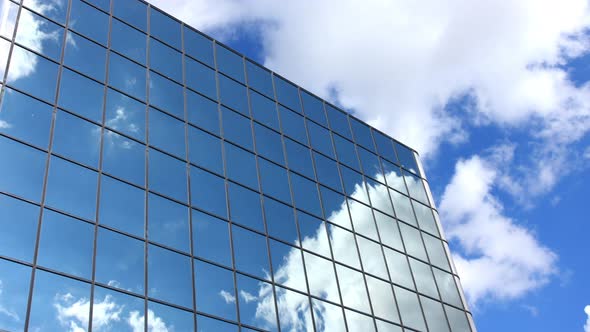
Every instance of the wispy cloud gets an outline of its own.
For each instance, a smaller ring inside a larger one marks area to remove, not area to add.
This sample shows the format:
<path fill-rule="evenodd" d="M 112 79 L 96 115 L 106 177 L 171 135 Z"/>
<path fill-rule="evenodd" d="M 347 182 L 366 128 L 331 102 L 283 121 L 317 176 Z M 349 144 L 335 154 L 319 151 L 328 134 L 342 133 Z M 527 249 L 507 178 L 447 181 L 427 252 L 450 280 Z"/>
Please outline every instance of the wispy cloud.
<path fill-rule="evenodd" d="M 259 297 L 255 296 L 248 292 L 243 290 L 240 290 L 239 294 L 246 303 L 249 303 L 257 300 L 258 298 Z"/>
<path fill-rule="evenodd" d="M 231 303 L 235 303 L 235 296 L 232 294 L 224 290 L 220 290 L 219 294 L 224 300 L 227 304 Z"/>

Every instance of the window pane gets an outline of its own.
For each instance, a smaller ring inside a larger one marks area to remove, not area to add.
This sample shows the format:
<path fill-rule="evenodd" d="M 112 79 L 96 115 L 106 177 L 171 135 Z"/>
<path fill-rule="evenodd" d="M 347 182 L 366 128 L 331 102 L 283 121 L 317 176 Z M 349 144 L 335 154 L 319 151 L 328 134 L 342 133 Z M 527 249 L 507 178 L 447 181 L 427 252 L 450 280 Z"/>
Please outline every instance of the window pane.
<path fill-rule="evenodd" d="M 245 83 L 244 74 L 244 65 L 243 60 L 241 56 L 228 49 L 222 45 L 216 44 L 216 48 L 217 66 L 218 70 L 224 73 L 240 82 Z"/>
<path fill-rule="evenodd" d="M 237 279 L 239 302 L 240 318 L 241 322 L 255 327 L 271 331 L 277 331 L 276 313 L 272 285 L 238 274 Z M 258 312 L 263 312 L 266 314 L 262 315 Z"/>
<path fill-rule="evenodd" d="M 438 239 L 429 235 L 423 233 L 423 237 L 428 255 L 430 259 L 431 264 L 448 271 L 450 271 L 450 269 L 446 254 L 441 241 Z"/>
<path fill-rule="evenodd" d="M 109 174 L 131 182 L 141 186 L 145 186 L 145 146 L 106 129 L 104 132 L 103 157 L 103 171 Z"/>
<path fill-rule="evenodd" d="M 277 76 L 274 76 L 275 88 L 276 88 L 277 100 L 282 104 L 297 112 L 301 113 L 301 105 L 300 105 L 298 89 L 296 86 Z"/>
<path fill-rule="evenodd" d="M 363 268 L 365 272 L 370 273 L 376 276 L 386 280 L 388 279 L 388 275 L 384 258 L 381 250 L 381 246 L 377 243 L 358 236 L 356 237 L 358 244 L 360 253 L 363 264 Z"/>
<path fill-rule="evenodd" d="M 416 202 L 417 201 L 411 201 L 414 208 L 419 225 L 421 229 L 428 232 L 432 234 L 439 235 L 438 230 L 434 216 L 432 210 L 426 206 Z"/>
<path fill-rule="evenodd" d="M 305 146 L 287 138 L 285 138 L 285 151 L 287 156 L 289 168 L 292 170 L 307 176 L 313 179 L 314 177 L 314 171 L 310 153 L 310 149 Z"/>
<path fill-rule="evenodd" d="M 406 256 L 396 251 L 387 248 L 383 248 L 385 255 L 391 278 L 392 282 L 396 283 L 414 290 L 414 284 L 411 277 L 411 274 Z"/>
<path fill-rule="evenodd" d="M 280 134 L 265 127 L 255 123 L 254 126 L 254 134 L 256 142 L 256 149 L 259 155 L 260 155 L 279 164 L 284 165 L 285 161 L 283 151 L 283 147 L 281 138 Z"/>
<path fill-rule="evenodd" d="M 226 217 L 227 213 L 225 185 L 224 179 L 213 174 L 195 167 L 191 167 L 191 204 L 206 211 L 213 213 L 219 216 Z"/>
<path fill-rule="evenodd" d="M 234 332 L 238 332 L 238 326 L 216 319 L 210 318 L 206 316 L 197 315 L 197 325 L 199 330 L 208 331 L 219 331 Z M 244 329 L 241 330 L 244 331 Z"/>
<path fill-rule="evenodd" d="M 181 158 L 185 158 L 186 153 L 185 146 L 185 123 L 152 108 L 149 109 L 149 144 L 166 151 Z"/>
<path fill-rule="evenodd" d="M 106 329 L 110 329 L 114 331 L 118 331 L 133 332 L 132 322 L 139 325 L 144 316 L 144 300 L 137 297 L 110 290 L 100 287 L 95 287 L 93 306 L 94 310 L 93 315 L 92 328 L 96 331 L 102 331 Z M 105 315 L 110 316 L 125 317 L 125 319 L 105 319 Z"/>
<path fill-rule="evenodd" d="M 79 0 L 74 0 L 71 2 L 69 28 L 74 30 L 106 46 L 109 24 L 109 19 L 108 15 L 86 4 Z"/>
<path fill-rule="evenodd" d="M 183 202 L 187 202 L 187 184 L 186 163 L 152 149 L 149 150 L 149 185 L 151 189 L 179 200 Z"/>
<path fill-rule="evenodd" d="M 422 182 L 422 180 L 418 177 L 406 172 L 403 172 L 405 181 L 408 188 L 409 193 L 411 197 L 416 199 L 425 204 L 428 204 L 428 200 Z"/>
<path fill-rule="evenodd" d="M 26 92 L 51 103 L 55 100 L 56 81 L 58 69 L 58 65 L 22 48 L 15 46 L 13 50 L 10 66 L 8 70 L 7 83 L 18 89 Z M 27 63 L 36 63 L 34 70 L 24 68 L 29 68 Z"/>
<path fill-rule="evenodd" d="M 320 187 L 323 205 L 325 213 L 326 219 L 332 223 L 336 224 L 340 226 L 348 229 L 352 229 L 348 208 L 345 197 L 342 195 L 324 187 Z"/>
<path fill-rule="evenodd" d="M 252 112 L 252 116 L 255 120 L 264 124 L 276 130 L 280 130 L 279 125 L 278 115 L 275 102 L 252 90 L 249 90 L 251 107 Z"/>
<path fill-rule="evenodd" d="M 345 264 L 355 268 L 360 269 L 359 257 L 358 256 L 355 239 L 353 233 L 336 226 L 332 225 L 328 226 L 334 259 Z"/>
<path fill-rule="evenodd" d="M 105 125 L 113 129 L 142 141 L 145 141 L 145 129 L 146 107 L 144 104 L 111 89 L 107 90 L 106 112 Z"/>
<path fill-rule="evenodd" d="M 429 266 L 412 258 L 409 259 L 418 292 L 429 296 L 438 299 L 439 297 L 431 270 Z"/>
<path fill-rule="evenodd" d="M 305 114 L 311 119 L 327 127 L 327 123 L 322 100 L 304 91 L 301 91 L 301 97 L 303 104 Z"/>
<path fill-rule="evenodd" d="M 275 287 L 277 295 L 277 304 L 279 312 L 279 319 L 282 331 L 314 331 L 311 314 L 309 298 L 305 295 L 298 293 L 279 287 Z"/>
<path fill-rule="evenodd" d="M 213 55 L 213 45 L 211 40 L 198 32 L 184 25 L 184 47 L 186 54 L 209 65 L 210 66 L 214 66 Z"/>
<path fill-rule="evenodd" d="M 340 303 L 340 299 L 334 271 L 334 267 L 332 262 L 315 255 L 304 253 L 304 257 L 310 290 L 310 294 L 336 303 Z"/>
<path fill-rule="evenodd" d="M 144 31 L 147 31 L 147 4 L 137 0 L 113 0 L 113 11 L 114 15 L 124 20 L 130 24 Z"/>
<path fill-rule="evenodd" d="M 92 263 L 94 232 L 94 226 L 88 223 L 77 220 L 49 210 L 45 210 L 41 230 L 38 259 L 38 264 L 53 269 L 88 279 L 92 278 Z"/>
<path fill-rule="evenodd" d="M 83 37 L 69 31 L 67 39 L 71 41 L 66 44 L 64 59 L 64 64 L 77 70 L 99 81 L 104 81 L 105 77 L 106 49 L 103 47 Z"/>
<path fill-rule="evenodd" d="M 383 167 L 387 185 L 392 188 L 402 193 L 407 194 L 407 190 L 404 179 L 401 174 L 401 169 L 396 165 L 385 160 L 386 159 L 380 159 Z"/>
<path fill-rule="evenodd" d="M 307 145 L 308 143 L 306 131 L 303 117 L 279 105 L 279 111 L 283 133 L 288 136 L 294 139 L 303 144 Z"/>
<path fill-rule="evenodd" d="M 99 219 L 100 223 L 140 237 L 144 237 L 144 220 L 145 192 L 142 190 L 111 178 L 107 176 L 101 176 L 101 195 L 99 213 Z"/>
<path fill-rule="evenodd" d="M 59 158 L 52 156 L 51 159 L 48 178 L 46 204 L 87 219 L 95 220 L 95 211 L 97 187 L 97 173 Z"/>
<path fill-rule="evenodd" d="M 446 305 L 444 305 L 451 328 L 453 332 L 471 332 L 469 325 L 465 312 L 459 310 Z"/>
<path fill-rule="evenodd" d="M 222 151 L 221 139 L 193 127 L 189 126 L 188 136 L 189 135 L 188 141 L 190 161 L 196 165 L 201 166 L 222 175 L 224 172 L 223 168 Z"/>
<path fill-rule="evenodd" d="M 395 152 L 393 148 L 392 140 L 385 135 L 377 131 L 373 131 L 373 134 L 378 153 L 383 157 L 391 162 L 396 162 L 397 160 Z"/>
<path fill-rule="evenodd" d="M 355 232 L 361 234 L 370 238 L 376 241 L 378 241 L 377 231 L 373 217 L 371 208 L 363 204 L 353 200 L 349 198 L 349 209 L 351 220 L 352 220 Z"/>
<path fill-rule="evenodd" d="M 399 164 L 406 169 L 407 169 L 416 174 L 418 174 L 418 169 L 414 155 L 413 151 L 405 146 L 398 143 L 398 142 L 394 141 L 395 149 L 397 153 L 399 160 Z"/>
<path fill-rule="evenodd" d="M 220 129 L 218 105 L 214 102 L 198 94 L 194 93 L 189 90 L 185 90 L 186 92 L 187 113 L 188 121 L 193 124 L 199 127 L 215 134 L 220 134 Z"/>
<path fill-rule="evenodd" d="M 265 197 L 264 200 L 264 210 L 268 233 L 269 235 L 293 244 L 298 246 L 298 237 L 293 208 L 272 199 Z"/>
<path fill-rule="evenodd" d="M 178 82 L 182 82 L 182 57 L 181 53 L 170 47 L 152 38 L 149 40 L 150 54 L 149 58 L 150 64 L 150 68 Z"/>
<path fill-rule="evenodd" d="M 404 289 L 394 286 L 394 289 L 399 307 L 400 312 L 402 321 L 405 325 L 412 328 L 421 330 L 425 329 L 425 326 L 419 302 L 416 294 L 408 291 Z"/>
<path fill-rule="evenodd" d="M 146 100 L 146 70 L 145 68 L 122 57 L 116 54 L 111 52 L 109 56 L 109 84 L 118 89 L 141 100 Z"/>
<path fill-rule="evenodd" d="M 198 260 L 194 260 L 195 268 L 195 281 L 196 303 L 196 310 L 231 320 L 237 320 L 236 312 L 234 279 L 232 271 L 221 268 Z"/>
<path fill-rule="evenodd" d="M 2 302 L 3 310 L 6 315 L 3 315 L 3 319 L 0 323 L 0 329 L 8 331 L 23 331 L 25 322 L 23 318 L 26 317 L 27 304 L 29 289 L 31 268 L 25 266 L 0 259 L 0 274 L 2 277 Z"/>
<path fill-rule="evenodd" d="M 96 168 L 98 167 L 101 132 L 101 128 L 98 126 L 62 111 L 58 111 L 56 115 L 53 142 L 53 148 L 54 152 L 68 158 L 83 164 Z"/>
<path fill-rule="evenodd" d="M 230 214 L 233 222 L 243 225 L 261 232 L 265 232 L 260 200 L 260 196 L 258 193 L 235 184 L 231 183 L 229 185 L 229 192 Z"/>
<path fill-rule="evenodd" d="M 342 178 L 344 185 L 345 193 L 349 196 L 366 204 L 370 204 L 367 193 L 365 187 L 362 175 L 351 169 L 346 167 L 341 166 L 340 169 Z"/>
<path fill-rule="evenodd" d="M 13 32 L 15 27 L 18 9 L 18 4 L 12 3 L 7 0 L 3 0 L 0 4 L 0 12 L 3 17 L 5 17 L 5 22 L 0 31 L 0 35 L 8 38 L 12 38 Z M 21 13 L 21 20 L 24 18 L 25 12 L 24 9 Z"/>
<path fill-rule="evenodd" d="M 375 148 L 374 146 L 370 127 L 358 120 L 353 118 L 350 119 L 352 129 L 354 134 L 354 138 L 356 143 L 373 152 L 375 152 Z"/>
<path fill-rule="evenodd" d="M 32 300 L 29 324 L 29 330 L 38 331 L 44 330 L 53 331 L 60 331 L 70 329 L 76 329 L 81 330 L 86 329 L 89 319 L 89 312 L 90 284 L 43 271 L 37 270 L 36 274 Z"/>
<path fill-rule="evenodd" d="M 375 215 L 375 218 L 380 235 L 381 240 L 383 244 L 391 247 L 400 251 L 404 251 L 400 233 L 398 227 L 397 222 L 395 219 L 377 211 L 374 211 Z"/>
<path fill-rule="evenodd" d="M 335 158 L 334 152 L 332 144 L 332 140 L 330 134 L 328 130 L 311 122 L 307 121 L 307 125 L 309 132 L 310 137 L 311 145 L 313 149 L 322 153 L 330 157 Z"/>
<path fill-rule="evenodd" d="M 330 248 L 328 240 L 328 235 L 323 221 L 310 215 L 298 211 L 297 217 L 301 238 L 302 247 L 325 257 L 331 258 Z"/>
<path fill-rule="evenodd" d="M 368 313 L 370 312 L 370 309 L 367 291 L 365 287 L 364 279 L 362 273 L 356 271 L 338 264 L 336 264 L 336 268 L 343 301 L 345 306 Z"/>
<path fill-rule="evenodd" d="M 313 214 L 317 216 L 322 216 L 322 211 L 319 200 L 316 183 L 311 181 L 296 174 L 291 172 L 291 178 L 292 188 L 294 197 L 295 206 L 300 209 L 304 210 Z"/>
<path fill-rule="evenodd" d="M 300 249 L 286 245 L 280 242 L 273 240 L 269 240 L 272 266 L 275 284 L 276 283 L 307 293 L 307 289 L 305 275 L 301 253 Z"/>
<path fill-rule="evenodd" d="M 269 98 L 274 99 L 274 95 L 272 81 L 272 77 L 270 71 L 252 62 L 247 60 L 246 63 L 246 69 L 248 77 L 248 83 L 251 87 L 264 94 Z"/>
<path fill-rule="evenodd" d="M 368 178 L 365 178 L 367 185 L 369 194 L 373 208 L 383 211 L 390 215 L 395 215 L 394 211 L 387 188 L 383 185 L 379 183 Z"/>
<path fill-rule="evenodd" d="M 49 135 L 52 116 L 52 108 L 48 105 L 9 88 L 6 88 L 0 104 L 0 132 L 7 134 L 43 148 L 47 148 L 49 140 Z"/>
<path fill-rule="evenodd" d="M 342 331 L 346 331 L 343 314 L 342 308 L 333 305 L 325 302 L 314 299 L 312 299 L 312 302 L 315 319 L 316 327 L 316 331 L 321 332 L 335 331 L 338 332 Z"/>
<path fill-rule="evenodd" d="M 378 180 L 378 181 L 383 182 L 383 178 L 380 165 L 379 163 L 379 159 L 376 155 L 361 147 L 357 147 L 357 150 L 361 164 L 362 168 L 364 174 Z"/>
<path fill-rule="evenodd" d="M 212 69 L 200 63 L 189 58 L 185 57 L 186 85 L 199 92 L 213 99 L 217 99 L 217 92 L 215 76 L 215 71 Z"/>
<path fill-rule="evenodd" d="M 347 114 L 337 109 L 330 105 L 326 104 L 326 110 L 327 116 L 329 120 L 330 126 L 333 131 L 349 139 L 352 139 L 350 128 L 348 121 L 348 117 Z"/>
<path fill-rule="evenodd" d="M 282 201 L 291 204 L 291 194 L 290 194 L 288 178 L 286 169 L 283 168 L 267 161 L 259 158 L 260 175 L 262 188 L 264 194 L 269 195 Z"/>
<path fill-rule="evenodd" d="M 150 34 L 178 49 L 181 49 L 181 27 L 180 23 L 166 14 L 152 7 L 150 11 Z"/>
<path fill-rule="evenodd" d="M 376 319 L 377 328 L 379 332 L 402 332 L 402 328 L 396 325 L 394 325 L 378 319 Z"/>
<path fill-rule="evenodd" d="M 233 246 L 236 269 L 264 279 L 270 279 L 270 271 L 268 259 L 266 237 L 239 227 L 232 225 L 232 230 Z"/>
<path fill-rule="evenodd" d="M 255 156 L 252 154 L 233 145 L 224 143 L 227 172 L 227 177 L 250 187 L 254 189 L 258 189 L 258 183 Z"/>
<path fill-rule="evenodd" d="M 59 105 L 64 108 L 96 122 L 102 122 L 102 114 L 104 90 L 104 86 L 76 73 L 67 69 L 63 69 L 60 84 L 60 88 Z"/>
<path fill-rule="evenodd" d="M 339 191 L 343 191 L 336 162 L 331 159 L 327 158 L 320 154 L 313 152 L 315 162 L 316 170 L 318 181 L 327 186 Z"/>
<path fill-rule="evenodd" d="M 174 330 L 183 331 L 189 331 L 194 330 L 194 318 L 193 313 L 186 311 L 149 301 L 148 304 L 148 318 L 147 331 L 157 331 L 163 327 L 164 331 L 174 328 Z"/>
<path fill-rule="evenodd" d="M 99 228 L 97 236 L 96 263 L 96 281 L 110 286 L 134 292 L 143 295 L 144 291 L 144 242 L 132 238 L 124 235 L 101 228 Z"/>
<path fill-rule="evenodd" d="M 242 85 L 223 75 L 219 75 L 219 85 L 220 101 L 225 105 L 245 115 L 249 114 L 246 88 Z"/>
<path fill-rule="evenodd" d="M 20 15 L 18 29 L 17 27 L 16 42 L 32 50 L 44 55 L 54 60 L 59 61 L 64 32 L 63 28 L 48 20 L 30 11 L 23 8 Z M 12 39 L 12 31 L 14 27 L 14 22 L 16 22 L 16 12 L 19 8 L 14 8 L 14 15 L 12 22 L 7 16 L 5 21 L 4 16 L 2 23 L 8 25 L 5 29 L 11 30 L 10 34 L 4 34 L 5 37 Z M 13 58 L 11 61 L 18 59 L 21 66 L 25 64 L 20 61 L 25 59 Z M 6 12 L 2 9 L 3 14 L 11 15 L 10 10 Z M 5 4 L 11 7 L 10 2 L 6 1 Z M 32 69 L 34 70 L 34 64 Z"/>
<path fill-rule="evenodd" d="M 443 309 L 442 304 L 438 302 L 422 296 L 420 296 L 420 300 L 424 311 L 429 331 L 438 332 L 448 332 L 449 330 L 446 319 Z"/>
<path fill-rule="evenodd" d="M 373 319 L 369 316 L 358 313 L 351 310 L 345 309 L 345 313 L 348 326 L 348 332 L 375 332 L 375 329 Z"/>
<path fill-rule="evenodd" d="M 397 218 L 416 226 L 417 225 L 410 201 L 408 197 L 397 192 L 392 190 L 390 190 L 391 199 L 396 213 Z"/>
<path fill-rule="evenodd" d="M 153 72 L 150 72 L 150 85 L 150 104 L 154 105 L 163 110 L 181 119 L 184 119 L 184 99 L 182 86 L 164 77 Z"/>
<path fill-rule="evenodd" d="M 252 131 L 250 119 L 230 110 L 226 108 L 222 108 L 223 128 L 224 137 L 228 140 L 249 150 L 253 150 L 252 135 Z"/>
<path fill-rule="evenodd" d="M 416 229 L 410 226 L 400 223 L 400 228 L 403 240 L 408 254 L 423 260 L 427 261 L 425 250 L 421 240 L 420 232 Z"/>
<path fill-rule="evenodd" d="M 39 209 L 37 206 L 0 194 L 0 228 L 3 230 L 0 233 L 0 254 L 10 257 L 32 263 L 39 216 Z"/>
<path fill-rule="evenodd" d="M 192 289 L 192 275 L 190 258 L 185 256 L 153 245 L 148 245 L 148 281 L 149 285 L 148 292 L 148 296 L 156 298 L 190 308 L 192 308 L 192 291 L 186 291 Z"/>
<path fill-rule="evenodd" d="M 148 199 L 148 236 L 150 241 L 156 242 L 184 252 L 190 252 L 190 240 L 188 207 L 181 205 L 169 200 L 153 194 L 149 194 Z"/>
<path fill-rule="evenodd" d="M 373 309 L 376 316 L 383 318 L 396 323 L 399 323 L 399 319 L 392 288 L 390 284 L 372 277 L 367 277 L 367 283 Z"/>
<path fill-rule="evenodd" d="M 451 274 L 442 271 L 437 269 L 433 269 L 437 284 L 443 301 L 462 308 L 463 307 L 454 278 Z"/>
<path fill-rule="evenodd" d="M 333 136 L 335 146 L 339 161 L 344 164 L 360 172 L 360 167 L 356 152 L 355 147 L 353 143 L 337 135 Z"/>
<path fill-rule="evenodd" d="M 146 35 L 143 33 L 127 25 L 116 19 L 113 19 L 111 29 L 111 48 L 116 51 L 140 63 L 145 65 L 146 61 Z M 120 0 L 116 1 L 117 2 L 121 2 Z"/>
<path fill-rule="evenodd" d="M 227 266 L 231 266 L 231 259 L 229 229 L 228 223 L 220 219 L 216 218 L 195 210 L 192 210 L 192 224 L 194 253 L 195 255 Z"/>

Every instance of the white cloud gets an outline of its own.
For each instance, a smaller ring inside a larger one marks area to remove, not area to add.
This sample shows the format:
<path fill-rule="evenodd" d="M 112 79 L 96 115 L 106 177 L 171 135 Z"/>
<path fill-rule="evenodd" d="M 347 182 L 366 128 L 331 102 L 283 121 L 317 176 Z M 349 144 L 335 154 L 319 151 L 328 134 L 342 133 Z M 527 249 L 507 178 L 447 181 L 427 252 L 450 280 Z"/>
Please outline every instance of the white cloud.
<path fill-rule="evenodd" d="M 148 309 L 148 332 L 172 332 L 175 330 L 171 327 L 167 326 L 163 319 L 160 317 L 156 316 L 152 310 Z M 145 316 L 140 314 L 138 311 L 131 311 L 128 317 L 127 322 L 132 329 L 133 332 L 140 332 L 144 331 Z"/>
<path fill-rule="evenodd" d="M 219 294 L 224 300 L 227 304 L 231 303 L 235 303 L 235 296 L 232 294 L 224 290 L 221 290 L 219 293 Z"/>
<path fill-rule="evenodd" d="M 8 129 L 12 127 L 12 125 L 6 121 L 4 120 L 0 120 L 0 129 Z"/>
<path fill-rule="evenodd" d="M 445 189 L 440 206 L 441 218 L 444 222 L 448 239 L 456 241 L 465 255 L 455 253 L 453 257 L 461 278 L 463 286 L 469 301 L 475 305 L 485 299 L 511 299 L 519 297 L 546 284 L 557 271 L 557 255 L 538 241 L 535 236 L 534 232 L 518 224 L 517 221 L 505 215 L 502 204 L 493 196 L 493 189 L 499 176 L 491 161 L 476 155 L 466 160 L 461 160 L 456 164 L 455 173 Z"/>
<path fill-rule="evenodd" d="M 586 322 L 584 326 L 584 332 L 590 332 L 590 305 L 586 305 L 588 306 L 585 306 L 584 311 L 587 316 L 587 318 Z"/>
<path fill-rule="evenodd" d="M 246 291 L 242 290 L 240 290 L 239 294 L 246 303 L 249 303 L 258 299 L 257 297 Z"/>
<path fill-rule="evenodd" d="M 90 300 L 83 298 L 76 299 L 69 293 L 61 294 L 57 294 L 53 305 L 57 312 L 57 318 L 64 327 L 68 327 L 71 332 L 85 331 L 89 321 Z M 101 300 L 95 301 L 93 307 L 93 328 L 99 331 L 108 328 L 109 324 L 120 320 L 123 309 L 123 307 L 114 302 L 113 298 L 107 295 Z"/>

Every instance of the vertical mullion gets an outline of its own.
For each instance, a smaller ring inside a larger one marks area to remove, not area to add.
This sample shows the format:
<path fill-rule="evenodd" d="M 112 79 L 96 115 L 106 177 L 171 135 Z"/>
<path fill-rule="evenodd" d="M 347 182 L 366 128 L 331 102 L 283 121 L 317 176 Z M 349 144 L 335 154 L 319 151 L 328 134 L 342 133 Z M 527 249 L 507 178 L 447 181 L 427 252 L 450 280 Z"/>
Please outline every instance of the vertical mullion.
<path fill-rule="evenodd" d="M 145 105 L 145 156 L 145 185 L 144 208 L 144 280 L 144 330 L 148 332 L 148 291 L 149 287 L 148 272 L 148 250 L 149 246 L 148 239 L 148 231 L 149 209 L 148 203 L 149 193 L 149 128 L 149 106 L 150 88 L 150 52 L 149 48 L 151 35 L 151 14 L 152 6 L 148 3 L 146 7 L 146 64 L 146 70 L 145 74 L 146 80 L 145 92 L 146 96 Z"/>

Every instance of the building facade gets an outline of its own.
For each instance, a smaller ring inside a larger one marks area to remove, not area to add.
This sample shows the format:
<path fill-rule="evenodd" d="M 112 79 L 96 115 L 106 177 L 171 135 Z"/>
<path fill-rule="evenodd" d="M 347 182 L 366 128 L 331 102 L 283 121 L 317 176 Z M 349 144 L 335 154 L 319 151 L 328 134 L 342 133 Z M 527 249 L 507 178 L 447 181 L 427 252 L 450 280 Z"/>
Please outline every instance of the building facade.
<path fill-rule="evenodd" d="M 0 330 L 12 331 L 380 331 L 474 331 L 425 178 L 415 151 L 146 3 L 136 0 L 0 0 Z"/>

